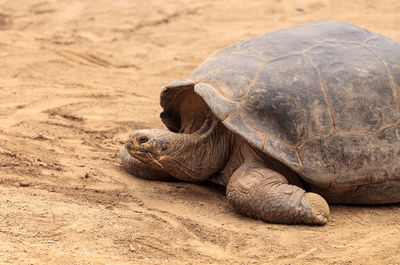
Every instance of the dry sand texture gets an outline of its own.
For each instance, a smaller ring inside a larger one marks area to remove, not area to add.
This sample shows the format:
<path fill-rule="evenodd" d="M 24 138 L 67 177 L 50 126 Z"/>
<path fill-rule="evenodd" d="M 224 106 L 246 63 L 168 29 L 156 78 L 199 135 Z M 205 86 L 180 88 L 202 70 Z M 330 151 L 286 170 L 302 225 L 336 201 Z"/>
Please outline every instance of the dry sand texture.
<path fill-rule="evenodd" d="M 331 206 L 332 218 L 328 225 L 321 227 L 275 225 L 246 218 L 234 213 L 221 190 L 215 187 L 194 185 L 186 183 L 162 183 L 145 181 L 131 176 L 122 170 L 117 155 L 120 145 L 131 130 L 145 127 L 160 128 L 158 96 L 161 86 L 189 74 L 197 65 L 214 52 L 244 38 L 309 21 L 326 19 L 347 21 L 376 31 L 400 41 L 400 1 L 396 0 L 289 0 L 202 0 L 148 1 L 114 0 L 81 1 L 75 0 L 0 0 L 0 264 L 400 264 L 400 206 L 364 207 Z"/>

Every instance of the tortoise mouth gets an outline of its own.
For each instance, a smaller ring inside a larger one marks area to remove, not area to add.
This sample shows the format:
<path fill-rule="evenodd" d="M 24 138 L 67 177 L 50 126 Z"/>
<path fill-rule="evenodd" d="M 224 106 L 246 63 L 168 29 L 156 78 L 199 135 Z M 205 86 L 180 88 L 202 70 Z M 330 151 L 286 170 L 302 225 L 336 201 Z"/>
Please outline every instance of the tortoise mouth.
<path fill-rule="evenodd" d="M 140 156 L 145 156 L 147 155 L 145 154 L 150 152 L 146 152 L 135 150 L 130 150 L 128 151 L 131 155 L 136 157 L 137 155 Z"/>
<path fill-rule="evenodd" d="M 127 151 L 131 156 L 139 160 L 144 163 L 149 164 L 154 162 L 154 164 L 155 164 L 161 168 L 164 168 L 160 162 L 157 160 L 159 160 L 158 155 L 148 151 L 143 151 L 132 149 L 131 149 Z"/>
<path fill-rule="evenodd" d="M 129 154 L 134 157 L 138 159 L 143 158 L 145 158 L 149 156 L 155 155 L 157 154 L 150 152 L 152 151 L 146 151 L 138 149 L 138 148 L 130 143 L 128 143 L 125 145 L 128 152 Z"/>

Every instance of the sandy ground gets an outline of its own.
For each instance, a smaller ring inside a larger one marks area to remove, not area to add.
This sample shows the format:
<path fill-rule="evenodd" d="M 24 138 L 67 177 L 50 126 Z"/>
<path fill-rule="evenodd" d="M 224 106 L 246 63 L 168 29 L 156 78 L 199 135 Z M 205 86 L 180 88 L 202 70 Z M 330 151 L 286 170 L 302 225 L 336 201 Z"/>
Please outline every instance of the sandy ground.
<path fill-rule="evenodd" d="M 214 186 L 183 183 L 166 183 L 145 181 L 131 176 L 122 170 L 117 154 L 119 147 L 131 130 L 148 127 L 164 128 L 158 117 L 160 110 L 158 99 L 160 88 L 171 81 L 187 76 L 199 63 L 216 51 L 244 38 L 309 21 L 327 19 L 351 22 L 378 32 L 400 41 L 400 2 L 396 0 L 334 0 L 270 0 L 205 0 L 145 1 L 111 0 L 86 1 L 72 0 L 0 0 L 0 264 L 400 264 L 400 205 L 369 207 L 331 206 L 332 217 L 328 225 L 320 227 L 274 225 L 236 215 L 226 200 L 223 189 Z"/>

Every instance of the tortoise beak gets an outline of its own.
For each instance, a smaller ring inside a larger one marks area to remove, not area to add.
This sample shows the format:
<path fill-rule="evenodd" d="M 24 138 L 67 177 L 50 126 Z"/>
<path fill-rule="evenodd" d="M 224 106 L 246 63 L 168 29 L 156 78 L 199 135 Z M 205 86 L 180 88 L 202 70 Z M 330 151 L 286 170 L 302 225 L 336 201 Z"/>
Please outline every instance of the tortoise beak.
<path fill-rule="evenodd" d="M 137 156 L 139 156 L 144 155 L 146 151 L 145 148 L 144 144 L 149 141 L 148 137 L 144 136 L 142 136 L 135 134 L 133 134 L 129 136 L 125 144 L 125 146 L 127 150 L 133 157 L 138 158 Z"/>

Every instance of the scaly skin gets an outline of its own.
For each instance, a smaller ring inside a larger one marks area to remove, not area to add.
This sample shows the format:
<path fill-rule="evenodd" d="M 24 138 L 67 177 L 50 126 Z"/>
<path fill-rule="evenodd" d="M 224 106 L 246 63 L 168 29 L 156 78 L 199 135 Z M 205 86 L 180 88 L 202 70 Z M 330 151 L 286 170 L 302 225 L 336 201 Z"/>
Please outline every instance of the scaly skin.
<path fill-rule="evenodd" d="M 267 168 L 260 162 L 247 162 L 234 172 L 227 186 L 227 198 L 236 211 L 242 214 L 253 218 L 275 223 L 296 224 L 300 223 L 321 225 L 326 224 L 329 218 L 329 207 L 326 201 L 320 195 L 313 193 L 306 193 L 306 191 L 296 186 L 288 184 L 286 178 L 274 171 Z"/>

